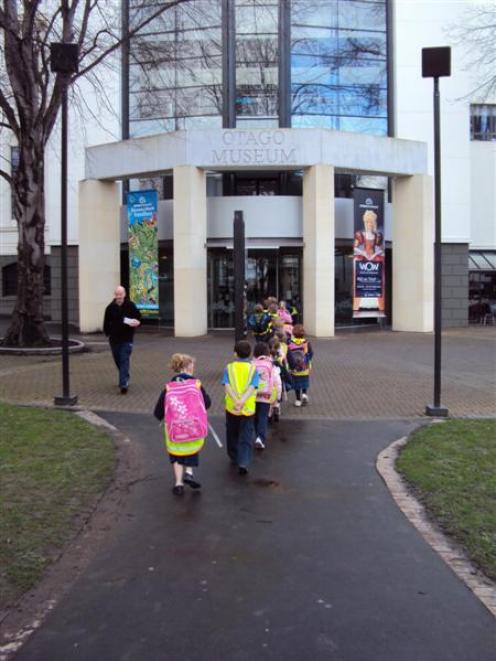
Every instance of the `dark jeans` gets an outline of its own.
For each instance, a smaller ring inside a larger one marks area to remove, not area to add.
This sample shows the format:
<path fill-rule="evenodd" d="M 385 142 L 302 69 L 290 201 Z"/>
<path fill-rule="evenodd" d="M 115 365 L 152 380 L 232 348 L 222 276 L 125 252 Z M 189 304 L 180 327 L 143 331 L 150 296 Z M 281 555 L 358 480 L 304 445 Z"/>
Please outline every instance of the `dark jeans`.
<path fill-rule="evenodd" d="M 129 374 L 130 358 L 132 351 L 134 345 L 130 342 L 123 342 L 121 343 L 110 343 L 110 345 L 114 361 L 119 371 L 119 387 L 128 387 L 129 381 Z"/>
<path fill-rule="evenodd" d="M 302 394 L 306 394 L 307 393 L 307 389 L 305 388 L 301 388 L 303 389 L 295 389 L 295 393 L 296 397 L 297 400 L 301 400 L 301 398 Z"/>
<path fill-rule="evenodd" d="M 234 415 L 226 411 L 226 442 L 228 455 L 232 462 L 238 465 L 246 468 L 251 462 L 254 438 L 254 416 Z"/>
<path fill-rule="evenodd" d="M 265 444 L 267 435 L 268 420 L 269 416 L 270 407 L 270 403 L 260 402 L 256 402 L 255 423 L 255 432 L 256 436 L 260 438 Z"/>

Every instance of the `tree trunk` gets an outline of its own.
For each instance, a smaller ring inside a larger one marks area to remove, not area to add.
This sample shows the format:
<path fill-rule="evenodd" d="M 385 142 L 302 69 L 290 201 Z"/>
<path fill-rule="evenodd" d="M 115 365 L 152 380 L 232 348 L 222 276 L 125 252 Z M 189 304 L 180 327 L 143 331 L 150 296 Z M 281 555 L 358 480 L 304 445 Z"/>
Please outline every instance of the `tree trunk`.
<path fill-rule="evenodd" d="M 10 326 L 2 342 L 3 346 L 20 347 L 31 347 L 48 346 L 50 342 L 43 318 L 44 265 L 45 261 L 44 244 L 45 213 L 44 208 L 44 174 L 43 139 L 38 140 L 42 144 L 36 144 L 32 136 L 28 136 L 25 144 L 19 144 L 20 151 L 19 168 L 13 175 L 14 180 L 13 191 L 14 214 L 18 227 L 17 299 Z"/>

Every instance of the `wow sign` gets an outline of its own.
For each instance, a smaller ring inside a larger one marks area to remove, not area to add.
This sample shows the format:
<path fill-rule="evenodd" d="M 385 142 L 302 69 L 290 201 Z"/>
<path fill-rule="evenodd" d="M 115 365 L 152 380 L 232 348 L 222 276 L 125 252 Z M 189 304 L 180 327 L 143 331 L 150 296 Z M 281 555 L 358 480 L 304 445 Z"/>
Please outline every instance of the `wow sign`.
<path fill-rule="evenodd" d="M 354 193 L 354 227 L 353 272 L 353 317 L 385 317 L 385 250 L 384 227 L 384 194 L 382 190 L 361 189 L 355 188 Z"/>

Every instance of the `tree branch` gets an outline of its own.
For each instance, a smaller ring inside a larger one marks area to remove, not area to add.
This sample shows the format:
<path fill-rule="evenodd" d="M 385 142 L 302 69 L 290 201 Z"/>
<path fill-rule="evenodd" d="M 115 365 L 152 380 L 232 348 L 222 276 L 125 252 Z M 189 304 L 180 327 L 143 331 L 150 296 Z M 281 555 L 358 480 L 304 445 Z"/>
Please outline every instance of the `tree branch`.
<path fill-rule="evenodd" d="M 137 26 L 131 30 L 123 37 L 117 40 L 116 43 L 111 46 L 107 49 L 91 63 L 85 67 L 71 79 L 71 82 L 84 75 L 97 65 L 109 55 L 125 43 L 152 21 L 163 13 L 163 12 L 188 0 L 172 0 L 159 9 L 150 15 L 150 16 Z"/>
<path fill-rule="evenodd" d="M 0 168 L 0 177 L 4 178 L 11 187 L 13 184 L 13 180 L 11 176 L 6 172 Z"/>

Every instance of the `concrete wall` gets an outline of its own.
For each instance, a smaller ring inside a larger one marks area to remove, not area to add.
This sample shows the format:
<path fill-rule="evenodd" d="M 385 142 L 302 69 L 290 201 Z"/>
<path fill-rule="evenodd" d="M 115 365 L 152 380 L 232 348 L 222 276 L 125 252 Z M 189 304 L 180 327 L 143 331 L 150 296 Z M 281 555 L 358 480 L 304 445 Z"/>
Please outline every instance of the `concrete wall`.
<path fill-rule="evenodd" d="M 442 248 L 442 328 L 459 327 L 468 326 L 468 244 L 449 244 L 443 243 Z"/>
<path fill-rule="evenodd" d="M 496 249 L 496 142 L 472 141 L 470 146 L 471 164 L 471 249 Z"/>
<path fill-rule="evenodd" d="M 294 196 L 236 196 L 226 197 L 216 196 L 207 198 L 207 239 L 232 238 L 234 210 L 243 210 L 245 219 L 247 238 L 288 238 L 303 239 L 303 222 L 302 197 Z M 335 234 L 337 239 L 353 239 L 353 199 L 337 198 L 334 201 L 335 223 Z M 158 234 L 160 240 L 173 240 L 173 200 L 159 201 L 158 216 Z M 385 236 L 387 241 L 392 240 L 392 204 L 385 203 Z M 127 242 L 127 207 L 123 206 L 120 213 L 120 239 L 123 243 Z"/>
<path fill-rule="evenodd" d="M 455 2 L 447 0 L 394 0 L 393 4 L 395 49 L 394 53 L 395 133 L 397 137 L 418 140 L 428 143 L 429 174 L 433 175 L 433 80 L 421 76 L 421 48 L 430 47 L 452 45 L 447 32 L 449 24 L 456 24 L 463 20 L 463 15 L 470 3 L 464 0 Z M 474 87 L 474 82 L 463 66 L 463 47 L 452 47 L 452 77 L 440 79 L 441 114 L 442 197 L 443 219 L 442 241 L 450 243 L 468 243 L 470 239 L 470 173 L 471 165 L 470 142 L 470 112 L 469 101 L 465 97 Z"/>

